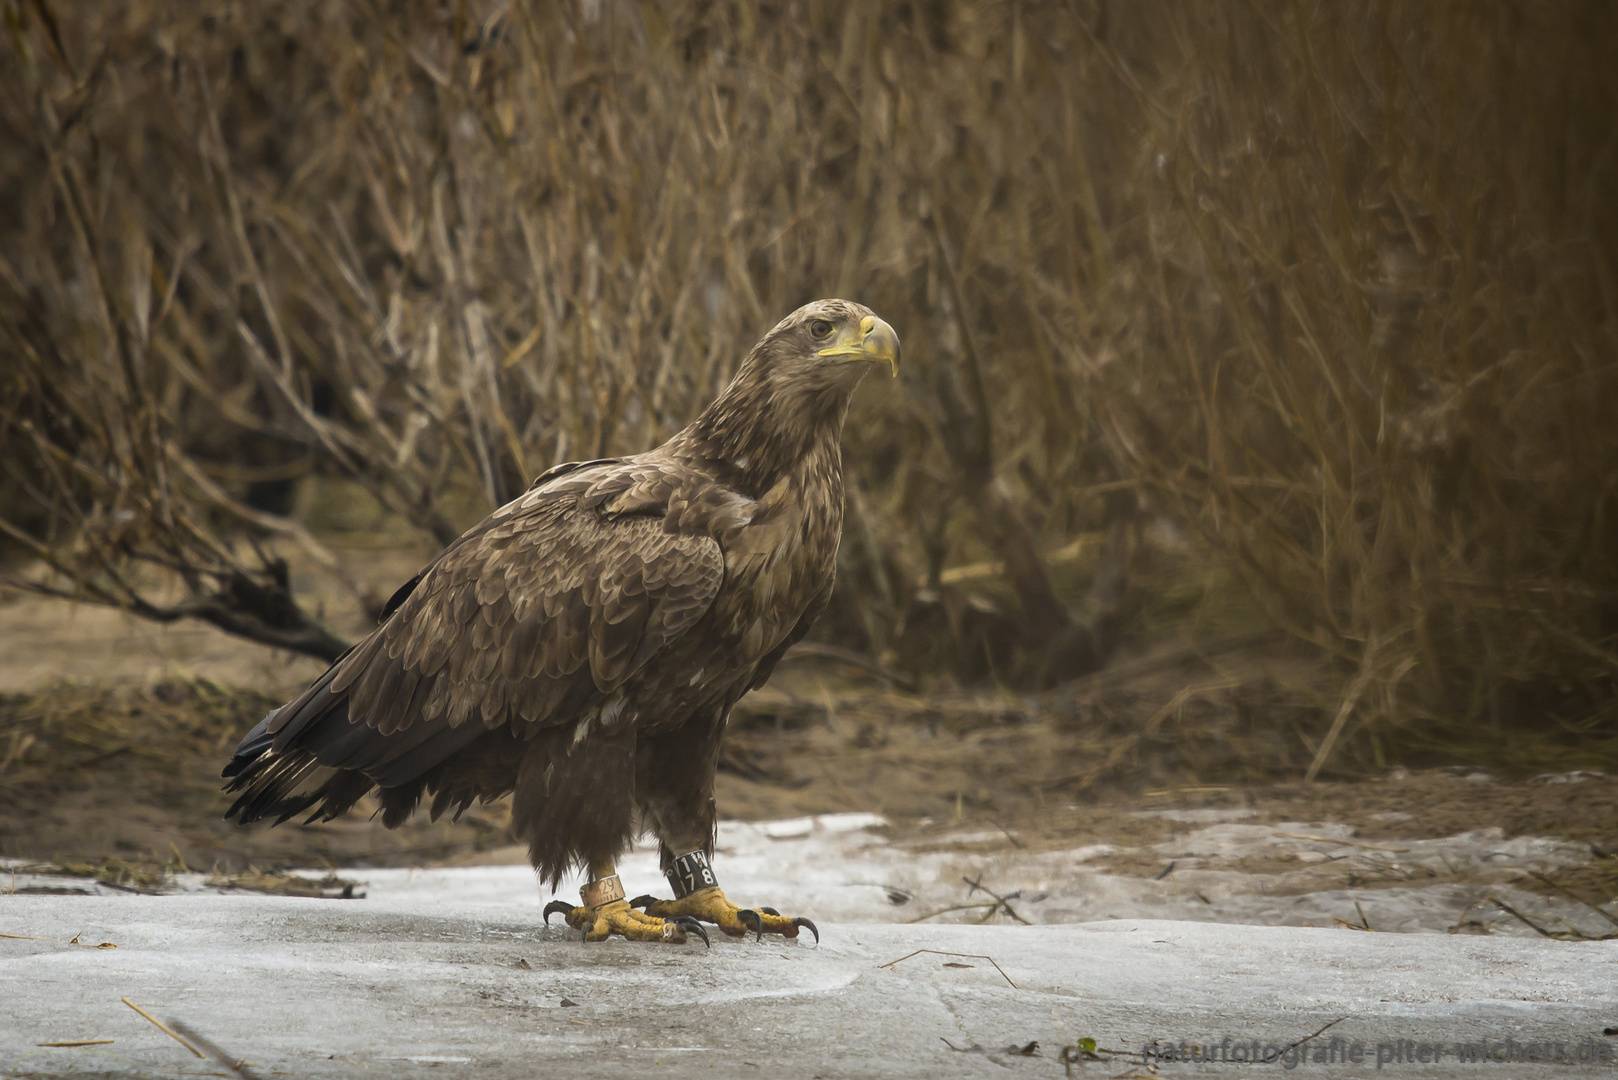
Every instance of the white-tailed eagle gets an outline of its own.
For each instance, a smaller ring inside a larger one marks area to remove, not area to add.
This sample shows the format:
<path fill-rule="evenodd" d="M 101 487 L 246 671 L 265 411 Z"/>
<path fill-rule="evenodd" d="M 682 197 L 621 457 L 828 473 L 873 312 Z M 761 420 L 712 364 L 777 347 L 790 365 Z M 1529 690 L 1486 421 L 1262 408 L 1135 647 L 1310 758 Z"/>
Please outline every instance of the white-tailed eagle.
<path fill-rule="evenodd" d="M 750 930 L 793 936 L 809 921 L 734 905 L 721 892 L 710 864 L 717 814 L 712 792 L 722 734 L 733 703 L 759 685 L 825 609 L 832 589 L 844 507 L 840 436 L 852 392 L 873 362 L 898 370 L 899 340 L 891 327 L 860 304 L 824 299 L 791 313 L 752 348 L 727 389 L 688 427 L 646 454 L 558 465 L 449 546 L 388 602 L 379 625 L 298 697 L 265 717 L 242 741 L 224 772 L 237 799 L 229 812 L 243 823 L 312 811 L 310 819 L 331 820 L 375 789 L 384 825 L 394 828 L 425 803 L 433 818 L 512 793 L 512 828 L 553 890 L 571 865 L 587 870 L 581 905 L 555 904 L 588 939 L 684 940 L 706 920 L 737 936 Z M 641 827 L 657 836 L 674 899 L 626 901 L 613 866 Z"/>

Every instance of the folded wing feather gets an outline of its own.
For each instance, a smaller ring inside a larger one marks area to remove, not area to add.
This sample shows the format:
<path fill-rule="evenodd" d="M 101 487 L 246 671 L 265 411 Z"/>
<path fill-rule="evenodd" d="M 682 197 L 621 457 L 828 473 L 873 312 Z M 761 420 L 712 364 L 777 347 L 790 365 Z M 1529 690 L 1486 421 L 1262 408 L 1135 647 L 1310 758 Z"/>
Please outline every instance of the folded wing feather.
<path fill-rule="evenodd" d="M 711 534 L 669 532 L 664 514 L 679 477 L 642 459 L 558 471 L 462 537 L 427 568 L 379 626 L 297 699 L 269 716 L 244 741 L 227 771 L 234 789 L 281 777 L 274 792 L 249 790 L 238 804 L 287 795 L 286 778 L 303 776 L 311 764 L 359 771 L 384 788 L 406 783 L 490 730 L 508 723 L 529 728 L 565 723 L 607 698 L 706 613 L 724 578 L 723 556 Z"/>

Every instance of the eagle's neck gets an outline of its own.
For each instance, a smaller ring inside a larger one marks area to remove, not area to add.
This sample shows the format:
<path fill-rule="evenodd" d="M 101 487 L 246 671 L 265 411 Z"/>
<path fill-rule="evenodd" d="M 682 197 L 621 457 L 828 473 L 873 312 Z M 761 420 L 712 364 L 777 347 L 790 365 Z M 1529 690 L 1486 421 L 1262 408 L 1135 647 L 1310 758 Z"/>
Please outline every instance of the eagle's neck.
<path fill-rule="evenodd" d="M 847 365 L 845 369 L 834 369 L 817 378 L 785 378 L 745 368 L 724 392 L 681 434 L 692 450 L 730 475 L 721 478 L 754 497 L 773 487 L 782 477 L 806 468 L 825 469 L 829 464 L 840 473 L 839 441 L 852 394 L 864 373 L 864 365 Z"/>

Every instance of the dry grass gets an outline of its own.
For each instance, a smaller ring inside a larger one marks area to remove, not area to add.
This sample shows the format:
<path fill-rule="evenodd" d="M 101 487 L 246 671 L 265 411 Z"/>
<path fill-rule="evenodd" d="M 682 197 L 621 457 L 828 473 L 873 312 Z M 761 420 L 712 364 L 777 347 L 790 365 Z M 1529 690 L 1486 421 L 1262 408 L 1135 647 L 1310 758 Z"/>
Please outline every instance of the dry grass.
<path fill-rule="evenodd" d="M 351 476 L 400 519 L 442 542 L 463 525 L 455 492 L 487 509 L 552 461 L 644 449 L 674 431 L 720 388 L 746 346 L 784 312 L 820 294 L 857 296 L 900 328 L 909 362 L 899 390 L 874 386 L 858 400 L 846 444 L 854 471 L 841 591 L 828 625 L 841 642 L 938 668 L 1048 681 L 1094 662 L 1072 636 L 1117 616 L 1122 545 L 1148 523 L 1189 532 L 1286 628 L 1335 658 L 1344 692 L 1308 734 L 1322 763 L 1345 740 L 1391 755 L 1412 743 L 1555 726 L 1574 737 L 1612 738 L 1618 655 L 1618 428 L 1614 337 L 1618 87 L 1607 74 L 1618 18 L 1603 2 L 1398 5 L 1022 3 L 366 3 L 6 3 L 11 33 L 0 73 L 0 310 L 4 529 L 56 571 L 35 585 L 320 647 L 319 626 L 295 607 L 275 558 L 327 558 L 278 501 L 290 479 L 311 472 Z M 1073 580 L 1041 558 L 1084 533 L 1098 538 L 1088 580 Z M 182 598 L 155 591 L 140 562 L 177 573 Z M 1047 655 L 1031 666 L 993 655 L 995 638 Z M 982 562 L 1003 568 L 1004 584 L 945 571 Z"/>
<path fill-rule="evenodd" d="M 1608 10 L 1571 6 L 1417 9 L 1365 19 L 1265 10 L 1182 28 L 1178 107 L 1149 110 L 1163 153 L 1160 182 L 1143 213 L 1162 304 L 1135 396 L 1101 395 L 1134 474 L 1231 556 L 1279 621 L 1357 667 L 1343 713 L 1397 721 L 1389 737 L 1486 725 L 1613 733 L 1618 586 L 1618 524 L 1610 508 L 1618 434 L 1606 419 L 1618 405 L 1612 280 L 1616 218 L 1603 192 L 1614 173 L 1613 97 L 1595 58 L 1618 28 Z M 1200 43 L 1244 62 L 1195 63 Z"/>
<path fill-rule="evenodd" d="M 220 791 L 219 770 L 247 723 L 279 700 L 206 682 L 173 680 L 152 686 L 53 686 L 30 694 L 0 695 L 0 857 L 50 863 L 125 889 L 160 888 L 168 873 L 179 870 L 211 871 L 222 882 L 245 888 L 341 888 L 342 883 L 274 882 L 275 868 L 398 863 L 486 849 L 505 842 L 505 806 L 473 808 L 459 823 L 416 821 L 397 831 L 382 830 L 366 820 L 368 807 L 340 823 L 318 828 L 290 824 L 278 829 L 243 829 L 222 817 L 231 799 Z"/>

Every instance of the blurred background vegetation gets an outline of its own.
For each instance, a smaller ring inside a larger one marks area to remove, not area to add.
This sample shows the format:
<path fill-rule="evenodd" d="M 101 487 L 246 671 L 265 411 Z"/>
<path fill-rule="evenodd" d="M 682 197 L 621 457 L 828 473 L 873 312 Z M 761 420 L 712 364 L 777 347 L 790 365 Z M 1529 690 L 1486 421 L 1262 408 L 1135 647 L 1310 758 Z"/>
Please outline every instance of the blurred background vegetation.
<path fill-rule="evenodd" d="M 906 364 L 897 387 L 874 379 L 859 394 L 844 442 L 851 480 L 838 595 L 817 639 L 921 686 L 1053 687 L 1176 641 L 1301 650 L 1320 659 L 1330 691 L 1298 732 L 1297 772 L 1465 745 L 1506 757 L 1554 744 L 1589 762 L 1618 758 L 1618 80 L 1618 10 L 1600 0 L 1475 4 L 1074 2 L 631 2 L 2 0 L 7 36 L 0 60 L 0 522 L 11 584 L 172 620 L 196 617 L 263 644 L 330 658 L 343 644 L 296 585 L 301 567 L 322 569 L 378 605 L 331 536 L 343 515 L 369 515 L 376 545 L 430 549 L 448 541 L 555 461 L 643 451 L 675 432 L 718 392 L 754 339 L 803 301 L 837 294 L 870 304 L 904 337 Z"/>

